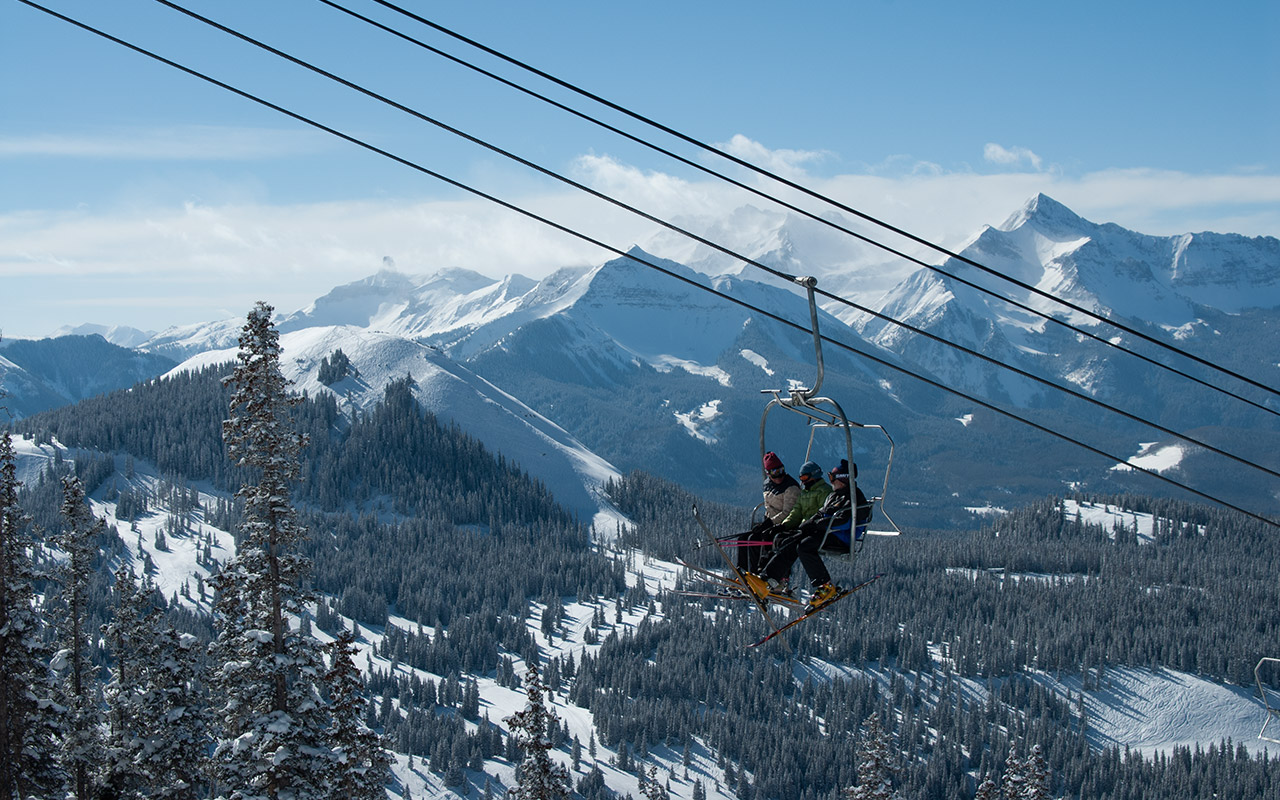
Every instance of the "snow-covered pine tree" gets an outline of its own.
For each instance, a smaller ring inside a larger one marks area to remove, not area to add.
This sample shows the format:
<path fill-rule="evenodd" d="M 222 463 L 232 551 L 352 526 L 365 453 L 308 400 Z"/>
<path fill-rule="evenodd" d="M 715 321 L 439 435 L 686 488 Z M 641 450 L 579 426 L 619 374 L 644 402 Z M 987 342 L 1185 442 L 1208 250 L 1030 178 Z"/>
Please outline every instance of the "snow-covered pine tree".
<path fill-rule="evenodd" d="M 144 700 L 139 709 L 141 724 L 148 736 L 140 763 L 150 779 L 148 797 L 167 800 L 195 800 L 208 782 L 208 752 L 211 741 L 210 722 L 211 713 L 205 691 L 202 652 L 199 639 L 168 626 L 154 634 L 154 657 L 149 666 L 144 683 Z"/>
<path fill-rule="evenodd" d="M 1010 750 L 1005 762 L 1005 767 L 1001 782 L 1001 796 L 1003 800 L 1022 800 L 1026 781 L 1024 773 L 1024 761 L 1018 756 L 1016 746 L 1011 745 Z"/>
<path fill-rule="evenodd" d="M 305 534 L 291 503 L 290 482 L 299 474 L 299 454 L 307 440 L 292 428 L 290 409 L 299 400 L 287 394 L 289 384 L 280 370 L 281 348 L 270 305 L 259 301 L 250 312 L 240 335 L 237 362 L 232 375 L 223 380 L 232 388 L 229 418 L 223 422 L 223 434 L 231 460 L 257 477 L 257 482 L 243 485 L 237 495 L 245 502 L 236 554 L 217 575 L 216 638 L 210 650 L 215 664 L 211 680 L 218 693 L 217 713 L 219 729 L 212 767 L 218 787 L 232 800 L 320 797 L 327 793 L 324 777 L 332 757 L 326 747 L 328 715 L 318 688 L 324 668 L 319 642 L 289 625 L 290 615 L 301 615 L 312 596 L 303 584 L 310 563 L 297 549 Z"/>
<path fill-rule="evenodd" d="M 147 635 L 149 598 L 139 590 L 131 563 L 125 560 L 115 573 L 113 617 L 110 622 L 101 627 L 104 640 L 113 660 L 110 677 L 104 690 L 108 722 L 102 780 L 106 791 L 116 797 L 133 796 L 148 781 L 144 769 L 135 762 L 143 749 L 145 729 L 140 726 L 139 707 L 144 698 L 142 681 L 144 668 L 154 656 L 153 643 Z"/>
<path fill-rule="evenodd" d="M 558 718 L 544 703 L 544 691 L 535 661 L 530 661 L 523 681 L 528 699 L 525 709 L 505 719 L 511 734 L 524 753 L 516 785 L 507 794 L 509 800 L 566 800 L 572 791 L 568 770 L 550 757 L 552 747 L 549 732 L 552 724 L 558 724 Z"/>
<path fill-rule="evenodd" d="M 160 629 L 154 587 L 146 575 L 138 586 L 132 567 L 126 564 L 117 571 L 115 587 L 116 601 L 113 621 L 103 627 L 104 638 L 116 662 L 105 692 L 109 710 L 109 725 L 106 785 L 117 797 L 135 796 L 193 800 L 206 783 L 207 753 L 210 742 L 208 702 L 204 692 L 198 639 L 170 628 Z"/>
<path fill-rule="evenodd" d="M 68 778 L 68 788 L 78 800 L 88 800 L 96 789 L 100 767 L 103 762 L 103 742 L 101 734 L 104 720 L 98 697 L 94 666 L 91 659 L 89 589 L 97 538 L 105 527 L 104 521 L 94 517 L 87 504 L 84 490 L 79 478 L 73 475 L 62 478 L 64 529 L 54 540 L 65 555 L 65 560 L 57 569 L 61 607 L 58 642 L 60 648 L 53 661 L 53 667 L 60 675 L 58 701 L 65 709 L 62 719 L 63 732 L 61 754 L 62 764 Z"/>
<path fill-rule="evenodd" d="M 973 800 L 999 800 L 999 789 L 994 779 L 987 776 L 978 786 Z"/>
<path fill-rule="evenodd" d="M 843 794 L 846 800 L 890 800 L 895 797 L 891 784 L 892 772 L 889 737 L 882 727 L 877 714 L 873 714 L 865 721 L 865 733 L 858 750 L 857 777 L 857 785 L 845 789 Z"/>
<path fill-rule="evenodd" d="M 656 767 L 651 765 L 648 770 L 647 775 L 643 769 L 640 770 L 639 792 L 645 800 L 670 800 L 670 795 L 662 783 L 658 780 Z"/>
<path fill-rule="evenodd" d="M 52 702 L 53 686 L 48 668 L 49 652 L 42 639 L 41 628 L 33 606 L 35 571 L 31 558 L 31 545 L 26 530 L 28 519 L 19 506 L 16 459 L 10 433 L 0 430 L 0 798 L 53 796 L 64 780 L 57 761 L 57 723 Z"/>
<path fill-rule="evenodd" d="M 363 715 L 368 702 L 364 694 L 365 687 L 353 659 L 357 651 L 355 633 L 343 628 L 327 647 L 330 665 L 325 677 L 332 720 L 329 745 L 334 754 L 333 774 L 329 781 L 331 797 L 335 800 L 381 800 L 385 795 L 384 785 L 391 779 L 391 759 L 380 736 L 363 724 Z"/>
<path fill-rule="evenodd" d="M 1050 771 L 1043 754 L 1043 748 L 1038 744 L 1032 746 L 1031 751 L 1023 763 L 1023 773 L 1024 783 L 1021 796 L 1022 800 L 1050 800 Z"/>

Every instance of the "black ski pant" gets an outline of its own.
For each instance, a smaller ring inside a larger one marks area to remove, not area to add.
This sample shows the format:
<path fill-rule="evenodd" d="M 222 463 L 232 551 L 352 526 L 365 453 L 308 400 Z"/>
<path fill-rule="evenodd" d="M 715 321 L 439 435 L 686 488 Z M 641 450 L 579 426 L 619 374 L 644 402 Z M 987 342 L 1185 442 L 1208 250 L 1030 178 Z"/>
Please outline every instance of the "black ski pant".
<path fill-rule="evenodd" d="M 773 541 L 774 537 L 774 524 L 770 519 L 765 518 L 751 529 L 737 536 L 737 564 L 740 571 L 758 573 L 761 562 L 761 556 Z"/>
<path fill-rule="evenodd" d="M 831 578 L 820 553 L 830 520 L 825 518 L 809 520 L 791 532 L 775 537 L 773 555 L 764 566 L 764 577 L 782 581 L 789 579 L 795 560 L 799 559 L 812 585 L 816 587 L 830 582 Z M 832 544 L 839 546 L 844 544 L 832 537 Z"/>

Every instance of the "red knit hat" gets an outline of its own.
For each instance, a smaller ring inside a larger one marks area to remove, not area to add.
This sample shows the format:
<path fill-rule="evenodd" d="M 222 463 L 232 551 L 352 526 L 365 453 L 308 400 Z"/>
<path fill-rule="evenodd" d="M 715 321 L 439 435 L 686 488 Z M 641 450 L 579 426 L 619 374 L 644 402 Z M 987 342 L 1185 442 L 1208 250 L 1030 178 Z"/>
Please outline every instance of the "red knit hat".
<path fill-rule="evenodd" d="M 764 469 L 767 471 L 771 471 L 783 468 L 783 464 L 780 458 L 773 451 L 769 451 L 764 455 L 763 462 Z"/>

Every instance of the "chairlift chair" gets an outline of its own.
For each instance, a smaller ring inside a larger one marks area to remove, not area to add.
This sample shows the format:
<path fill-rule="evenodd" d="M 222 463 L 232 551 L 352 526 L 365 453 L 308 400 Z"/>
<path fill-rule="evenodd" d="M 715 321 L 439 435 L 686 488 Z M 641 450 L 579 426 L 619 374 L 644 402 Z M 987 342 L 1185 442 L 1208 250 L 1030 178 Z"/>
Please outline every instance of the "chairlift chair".
<path fill-rule="evenodd" d="M 762 414 L 760 429 L 760 449 L 762 469 L 766 445 L 766 427 L 770 412 L 776 407 L 805 417 L 810 431 L 805 457 L 808 461 L 812 456 L 816 432 L 821 429 L 835 429 L 843 433 L 846 458 L 850 466 L 850 493 L 853 498 L 857 497 L 857 468 L 853 453 L 853 429 L 878 429 L 888 442 L 889 453 L 879 494 L 866 499 L 873 509 L 879 506 L 879 517 L 889 525 L 889 530 L 867 530 L 867 525 L 855 526 L 852 520 L 847 551 L 841 542 L 832 541 L 843 531 L 829 528 L 820 547 L 824 554 L 853 562 L 865 542 L 864 534 L 891 536 L 900 534 L 900 529 L 884 508 L 884 501 L 887 494 L 894 453 L 894 441 L 882 425 L 852 422 L 838 402 L 831 398 L 818 395 L 824 379 L 824 364 L 815 292 L 817 281 L 812 277 L 800 277 L 793 280 L 807 290 L 815 352 L 816 378 L 813 387 L 796 387 L 788 389 L 763 389 L 760 393 L 772 395 Z"/>
<path fill-rule="evenodd" d="M 1280 744 L 1280 730 L 1273 729 L 1269 735 L 1268 730 L 1274 720 L 1280 717 L 1280 707 L 1272 706 L 1268 698 L 1268 694 L 1261 677 L 1262 670 L 1265 664 L 1280 665 L 1280 658 L 1263 657 L 1255 667 L 1255 678 L 1261 698 L 1267 713 L 1262 728 L 1257 738 L 1265 741 Z M 1279 721 L 1276 726 L 1280 726 Z"/>

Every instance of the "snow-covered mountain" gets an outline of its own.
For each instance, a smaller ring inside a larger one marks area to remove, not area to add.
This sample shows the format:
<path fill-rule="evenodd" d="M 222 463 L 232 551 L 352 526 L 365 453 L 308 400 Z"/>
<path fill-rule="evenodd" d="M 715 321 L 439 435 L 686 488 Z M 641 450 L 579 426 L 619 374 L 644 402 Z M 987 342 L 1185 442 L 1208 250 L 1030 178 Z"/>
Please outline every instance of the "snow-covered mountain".
<path fill-rule="evenodd" d="M 763 390 L 812 385 L 816 374 L 806 301 L 788 285 L 774 286 L 726 274 L 712 278 L 638 250 L 593 269 L 555 274 L 529 292 L 514 312 L 469 329 L 459 329 L 428 339 L 573 432 L 589 447 L 625 471 L 639 469 L 668 477 L 696 490 L 740 497 L 755 487 Z M 897 375 L 834 348 L 828 351 L 825 389 L 841 396 L 861 421 L 874 421 L 895 406 L 894 417 L 909 415 L 894 392 Z M 801 424 L 769 430 L 772 444 L 794 462 L 804 461 L 806 434 Z M 814 455 L 833 459 L 838 449 L 834 438 L 819 438 Z M 752 310 L 762 308 L 800 326 L 798 330 Z M 884 464 L 885 455 L 868 436 L 863 446 Z M 835 318 L 822 314 L 822 323 L 829 332 L 844 328 Z M 724 296 L 719 298 L 692 284 L 707 285 Z"/>
<path fill-rule="evenodd" d="M 807 307 L 799 288 L 740 265 L 704 245 L 678 245 L 665 233 L 648 244 L 657 250 L 682 253 L 682 262 L 652 257 L 642 250 L 595 267 L 564 269 L 537 281 L 516 274 L 497 280 L 458 268 L 416 276 L 387 270 L 336 289 L 277 323 L 290 342 L 308 342 L 299 384 L 316 387 L 318 362 L 337 348 L 352 356 L 368 386 L 336 387 L 353 404 L 372 402 L 387 376 L 419 373 L 400 359 L 428 361 L 474 391 L 463 404 L 478 409 L 492 402 L 517 418 L 533 412 L 619 471 L 652 471 L 715 499 L 739 502 L 754 491 L 764 389 L 812 384 L 815 373 Z M 1160 471 L 1236 501 L 1280 505 L 1273 486 L 1202 451 L 899 326 L 828 302 L 821 329 L 840 344 L 826 344 L 824 394 L 836 398 L 855 421 L 885 425 L 896 445 L 891 493 L 908 520 L 934 525 L 962 523 L 966 506 L 1001 505 L 1071 489 L 1157 491 L 1061 440 L 1039 436 L 968 396 L 1097 444 L 1120 460 L 1155 452 L 1182 453 Z M 798 274 L 819 275 L 820 287 L 853 298 L 911 326 L 1175 430 L 1190 431 L 1264 464 L 1280 445 L 1277 419 L 925 268 L 879 267 L 866 245 L 810 219 L 745 207 L 726 220 L 699 220 L 688 226 L 748 256 Z M 1280 240 L 1208 233 L 1155 237 L 1085 220 L 1041 194 L 999 226 L 982 230 L 962 253 L 965 257 L 1275 387 L 1280 384 L 1276 316 L 1280 307 Z M 1165 360 L 1147 344 L 954 259 L 939 268 L 998 291 L 1103 338 Z M 180 359 L 235 347 L 242 320 L 225 320 L 165 330 L 139 349 Z M 500 425 L 474 423 L 467 430 L 539 475 L 538 444 L 515 445 Z M 873 436 L 854 441 L 855 457 L 871 485 L 879 486 L 889 452 Z M 798 425 L 767 433 L 789 464 L 805 460 L 808 431 Z M 453 394 L 421 391 L 425 403 L 442 418 L 455 419 Z M 1259 403 L 1278 402 L 1255 387 L 1230 387 Z M 375 339 L 396 355 L 358 356 Z M 757 306 L 796 324 L 791 327 L 731 301 Z M 842 455 L 819 439 L 816 455 L 829 460 Z M 708 286 L 732 299 L 710 295 L 689 282 Z M 1192 373 L 1224 380 L 1197 366 Z"/>
<path fill-rule="evenodd" d="M 832 212 L 818 215 L 825 223 L 789 211 L 765 209 L 746 204 L 724 217 L 684 219 L 676 221 L 680 227 L 721 246 L 721 250 L 665 229 L 644 242 L 644 249 L 711 275 L 727 274 L 762 280 L 765 275 L 753 266 L 728 254 L 726 250 L 772 268 L 792 274 L 817 276 L 826 290 L 871 304 L 912 271 L 910 264 L 845 232 L 849 230 L 874 239 L 872 225 Z"/>
<path fill-rule="evenodd" d="M 419 401 L 440 418 L 450 420 L 549 484 L 562 504 L 582 514 L 611 513 L 599 507 L 598 487 L 617 470 L 645 469 L 697 487 L 732 488 L 758 479 L 751 467 L 758 440 L 761 389 L 813 383 L 812 336 L 763 318 L 687 283 L 707 283 L 745 303 L 776 310 L 808 326 L 807 305 L 788 287 L 772 287 L 728 275 L 709 279 L 683 266 L 635 250 L 632 258 L 619 258 L 592 269 L 565 269 L 536 282 L 518 276 L 496 281 L 458 269 L 418 277 L 387 271 L 335 289 L 308 307 L 279 321 L 288 376 L 306 392 L 335 392 L 347 405 L 362 408 L 376 402 L 388 381 L 409 374 L 416 382 Z M 180 370 L 231 359 L 234 329 L 229 322 L 163 333 L 153 345 L 170 353 L 175 345 L 202 350 L 200 338 L 217 347 L 188 359 Z M 888 379 L 838 353 L 832 353 L 830 382 L 883 403 L 879 387 Z M 328 388 L 319 382 L 320 363 L 339 349 L 352 361 L 357 373 Z M 658 266 L 677 277 L 662 275 L 643 262 Z M 823 324 L 842 327 L 826 316 Z"/>
<path fill-rule="evenodd" d="M 305 309 L 281 318 L 279 326 L 282 333 L 322 325 L 349 325 L 415 338 L 444 334 L 457 329 L 477 326 L 515 311 L 524 297 L 537 284 L 518 274 L 497 280 L 463 269 L 449 268 L 428 276 L 412 276 L 386 269 L 366 279 L 338 287 Z"/>
<path fill-rule="evenodd" d="M 210 350 L 226 349 L 237 346 L 239 334 L 244 323 L 244 319 L 227 319 L 172 327 L 162 331 L 139 347 L 143 351 L 163 355 L 180 362 L 191 356 Z"/>
<path fill-rule="evenodd" d="M 1024 306 L 1148 354 L 1156 351 L 1133 336 L 1021 286 L 1028 286 L 1239 371 L 1271 386 L 1280 385 L 1280 370 L 1271 355 L 1280 343 L 1273 321 L 1280 304 L 1280 239 L 1208 233 L 1161 237 L 1142 235 L 1114 225 L 1088 222 L 1045 195 L 1038 195 L 1001 225 L 983 230 L 960 255 L 1022 284 L 1007 283 L 958 259 L 949 259 L 940 270 L 994 291 L 995 297 L 923 267 L 887 293 L 881 313 L 1034 373 L 1054 377 L 1098 396 L 1134 394 L 1146 414 L 1156 412 L 1160 397 L 1140 397 L 1151 385 L 1124 386 L 1134 362 L 1129 357 L 1081 339 L 1074 331 L 998 299 L 1005 296 Z M 863 335 L 917 363 L 957 387 L 990 387 L 992 371 L 884 320 L 864 318 L 855 323 Z M 1004 377 L 1009 397 L 1023 406 L 1040 393 L 1022 385 L 1020 392 Z"/>
<path fill-rule="evenodd" d="M 0 403 L 15 420 L 49 409 L 73 403 L 86 398 L 134 385 L 172 367 L 175 361 L 161 355 L 139 351 L 113 344 L 96 333 L 91 335 L 73 335 L 41 340 L 10 340 L 0 343 L 0 389 L 5 393 Z"/>
<path fill-rule="evenodd" d="M 493 384 L 443 355 L 438 348 L 396 335 L 347 325 L 327 325 L 301 328 L 281 335 L 282 369 L 296 390 L 313 395 L 334 394 L 345 409 L 369 408 L 381 399 L 387 383 L 407 376 L 413 380 L 415 395 L 424 407 L 520 465 L 526 471 L 544 482 L 562 506 L 595 523 L 601 531 L 612 532 L 621 517 L 603 496 L 602 484 L 620 475 L 614 467 L 590 451 L 565 430 Z M 350 360 L 351 373 L 328 386 L 320 380 L 320 364 L 339 350 Z M 206 351 L 186 361 L 173 372 L 191 370 L 235 360 L 236 348 Z"/>
<path fill-rule="evenodd" d="M 86 323 L 76 326 L 64 326 L 54 331 L 48 338 L 59 338 L 65 336 L 80 336 L 99 335 L 107 341 L 118 346 L 128 348 L 134 348 L 151 339 L 156 335 L 156 331 L 144 331 L 127 326 Z"/>

